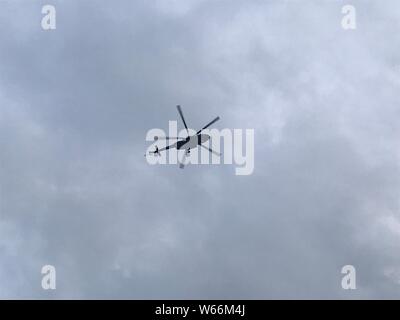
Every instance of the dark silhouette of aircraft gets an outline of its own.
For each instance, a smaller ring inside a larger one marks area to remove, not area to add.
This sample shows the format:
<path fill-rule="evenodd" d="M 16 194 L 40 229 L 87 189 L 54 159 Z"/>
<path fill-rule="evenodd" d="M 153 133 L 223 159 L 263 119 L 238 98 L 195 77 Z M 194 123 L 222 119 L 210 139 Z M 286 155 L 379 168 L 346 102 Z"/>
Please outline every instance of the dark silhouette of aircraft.
<path fill-rule="evenodd" d="M 179 104 L 177 108 L 185 128 L 187 132 L 187 137 L 155 137 L 154 140 L 178 140 L 175 143 L 160 149 L 156 145 L 154 151 L 150 151 L 149 154 L 153 154 L 155 156 L 160 156 L 160 152 L 173 148 L 175 148 L 178 150 L 185 150 L 183 158 L 181 162 L 179 162 L 179 166 L 182 170 L 184 167 L 184 162 L 188 154 L 190 154 L 190 150 L 199 146 L 202 147 L 210 152 L 220 156 L 221 154 L 207 147 L 203 144 L 211 138 L 208 134 L 202 134 L 201 132 L 213 124 L 221 118 L 217 117 L 193 135 L 190 136 L 188 128 L 180 106 Z"/>

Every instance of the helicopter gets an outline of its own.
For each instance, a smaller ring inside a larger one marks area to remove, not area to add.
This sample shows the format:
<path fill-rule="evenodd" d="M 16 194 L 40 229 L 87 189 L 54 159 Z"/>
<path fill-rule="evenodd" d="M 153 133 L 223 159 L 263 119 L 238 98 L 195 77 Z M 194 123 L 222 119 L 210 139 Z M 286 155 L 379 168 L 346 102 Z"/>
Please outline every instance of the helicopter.
<path fill-rule="evenodd" d="M 162 148 L 160 148 L 156 145 L 154 151 L 150 151 L 149 154 L 153 154 L 155 156 L 160 156 L 160 152 L 170 149 L 174 148 L 178 150 L 184 150 L 185 152 L 182 161 L 179 162 L 179 168 L 183 169 L 185 165 L 184 162 L 188 154 L 190 154 L 190 150 L 195 148 L 199 146 L 218 156 L 221 156 L 221 154 L 202 144 L 206 142 L 212 138 L 207 134 L 202 134 L 202 131 L 221 119 L 218 116 L 193 135 L 190 135 L 182 110 L 180 105 L 177 105 L 177 109 L 185 128 L 187 133 L 187 137 L 154 137 L 154 141 L 161 140 L 178 140 L 172 144 Z"/>

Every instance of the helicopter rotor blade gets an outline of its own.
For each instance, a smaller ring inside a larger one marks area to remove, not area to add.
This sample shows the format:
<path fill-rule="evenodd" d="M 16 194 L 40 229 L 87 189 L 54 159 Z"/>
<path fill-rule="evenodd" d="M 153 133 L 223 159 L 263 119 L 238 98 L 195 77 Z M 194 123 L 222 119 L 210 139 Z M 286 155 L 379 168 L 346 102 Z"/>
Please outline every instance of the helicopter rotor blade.
<path fill-rule="evenodd" d="M 177 108 L 181 118 L 186 129 L 188 136 L 190 135 L 189 132 L 187 125 L 184 118 L 183 113 L 181 109 L 181 106 L 179 105 L 177 105 Z"/>
<path fill-rule="evenodd" d="M 184 169 L 185 165 L 185 161 L 188 154 L 189 153 L 187 149 L 186 149 L 181 161 L 178 160 L 179 166 L 180 169 Z"/>
<path fill-rule="evenodd" d="M 167 136 L 161 137 L 155 136 L 154 139 L 154 141 L 161 140 L 184 140 L 187 138 L 181 137 L 171 137 Z"/>
<path fill-rule="evenodd" d="M 215 151 L 210 148 L 209 148 L 204 145 L 200 144 L 200 146 L 207 150 L 215 155 L 220 156 L 221 156 L 221 153 Z"/>
<path fill-rule="evenodd" d="M 204 127 L 197 132 L 196 135 L 200 134 L 202 130 L 206 129 L 207 128 L 214 123 L 220 119 L 221 118 L 217 117 L 209 123 Z"/>

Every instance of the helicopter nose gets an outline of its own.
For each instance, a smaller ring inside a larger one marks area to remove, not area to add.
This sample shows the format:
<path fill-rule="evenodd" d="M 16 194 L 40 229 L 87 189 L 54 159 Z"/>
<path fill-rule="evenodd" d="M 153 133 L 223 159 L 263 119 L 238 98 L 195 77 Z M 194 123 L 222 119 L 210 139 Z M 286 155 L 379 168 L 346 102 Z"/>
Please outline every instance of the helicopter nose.
<path fill-rule="evenodd" d="M 201 141 L 204 142 L 208 141 L 211 137 L 209 136 L 211 135 L 206 134 L 202 134 L 201 137 Z"/>

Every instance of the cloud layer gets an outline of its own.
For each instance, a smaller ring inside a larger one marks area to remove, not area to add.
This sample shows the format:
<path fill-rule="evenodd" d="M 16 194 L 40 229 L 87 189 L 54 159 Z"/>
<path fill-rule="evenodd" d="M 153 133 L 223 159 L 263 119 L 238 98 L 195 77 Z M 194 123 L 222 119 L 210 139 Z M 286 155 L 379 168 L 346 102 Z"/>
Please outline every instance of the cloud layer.
<path fill-rule="evenodd" d="M 3 1 L 0 13 L 0 268 L 0 298 L 301 298 L 400 298 L 399 148 L 399 102 L 400 66 L 398 33 L 400 5 L 395 1 L 353 1 L 357 11 L 357 30 L 346 31 L 341 28 L 342 1 L 170 1 L 119 1 L 117 5 L 107 1 L 59 1 L 54 4 L 57 11 L 57 30 L 43 31 L 40 26 L 42 1 L 26 3 Z M 189 126 L 197 129 L 217 115 L 221 117 L 218 128 L 255 128 L 255 170 L 252 176 L 234 176 L 234 166 L 188 166 L 184 171 L 172 166 L 149 166 L 143 158 L 146 131 L 152 128 L 167 128 L 169 120 L 178 119 L 175 104 L 182 104 Z M 57 291 L 42 291 L 40 269 L 47 263 L 57 268 Z M 357 272 L 357 290 L 347 291 L 341 289 L 341 267 L 348 264 L 355 265 Z"/>

